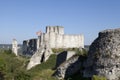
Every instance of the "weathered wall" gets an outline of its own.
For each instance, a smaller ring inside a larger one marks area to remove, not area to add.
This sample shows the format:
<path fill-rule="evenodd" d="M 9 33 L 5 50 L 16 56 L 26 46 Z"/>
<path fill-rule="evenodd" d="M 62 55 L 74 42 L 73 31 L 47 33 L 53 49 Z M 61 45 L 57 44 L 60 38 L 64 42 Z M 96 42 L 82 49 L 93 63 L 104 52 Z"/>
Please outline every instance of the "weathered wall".
<path fill-rule="evenodd" d="M 17 57 L 18 53 L 18 47 L 17 40 L 15 39 L 13 39 L 12 44 L 12 51 Z"/>
<path fill-rule="evenodd" d="M 84 40 L 82 39 L 84 39 L 83 35 L 63 35 L 63 41 L 62 39 L 63 43 L 63 47 L 66 48 L 79 48 L 80 47 L 84 48 Z"/>
<path fill-rule="evenodd" d="M 33 39 L 27 40 L 23 42 L 23 53 L 26 54 L 33 54 L 33 52 L 34 52 L 38 49 L 39 49 L 40 46 L 46 44 L 50 46 L 52 48 L 81 48 L 79 47 L 84 48 L 84 36 L 82 35 L 68 35 L 64 34 L 64 28 L 60 26 L 54 26 L 50 27 L 52 26 L 47 26 L 46 29 L 46 33 L 42 33 L 39 37 L 38 35 L 38 39 Z"/>
<path fill-rule="evenodd" d="M 64 34 L 64 27 L 60 26 L 47 26 L 46 29 L 46 33 L 50 33 L 53 32 L 59 34 Z"/>
<path fill-rule="evenodd" d="M 42 42 L 48 42 L 52 49 L 53 48 L 77 48 L 81 47 L 84 48 L 84 36 L 82 35 L 65 35 L 57 34 L 53 32 L 48 33 L 44 34 L 44 41 Z"/>
<path fill-rule="evenodd" d="M 24 40 L 23 43 L 23 54 L 33 55 L 33 54 L 37 49 L 37 39 L 32 39 L 28 40 Z"/>

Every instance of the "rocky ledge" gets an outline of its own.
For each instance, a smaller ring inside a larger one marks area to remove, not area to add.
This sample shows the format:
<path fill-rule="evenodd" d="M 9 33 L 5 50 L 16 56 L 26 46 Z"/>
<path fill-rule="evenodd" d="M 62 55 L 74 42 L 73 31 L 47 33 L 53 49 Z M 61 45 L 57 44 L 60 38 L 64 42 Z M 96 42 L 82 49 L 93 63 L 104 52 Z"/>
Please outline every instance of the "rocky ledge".
<path fill-rule="evenodd" d="M 105 30 L 99 33 L 99 34 L 98 38 L 94 41 L 90 47 L 88 54 L 88 57 L 84 64 L 85 69 L 84 72 L 84 77 L 92 77 L 94 75 L 104 76 L 109 80 L 119 80 L 120 78 L 120 28 L 118 29 L 113 29 Z"/>

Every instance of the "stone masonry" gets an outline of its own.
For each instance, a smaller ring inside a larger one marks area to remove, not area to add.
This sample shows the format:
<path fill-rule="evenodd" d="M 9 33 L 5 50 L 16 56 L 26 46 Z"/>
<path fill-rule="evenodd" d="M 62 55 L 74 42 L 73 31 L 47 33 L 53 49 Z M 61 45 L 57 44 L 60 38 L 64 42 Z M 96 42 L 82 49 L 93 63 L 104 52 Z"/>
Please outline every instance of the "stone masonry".
<path fill-rule="evenodd" d="M 35 52 L 38 48 L 39 49 L 40 46 L 46 44 L 46 43 L 52 48 L 81 48 L 79 47 L 84 48 L 84 36 L 81 34 L 76 35 L 72 35 L 64 34 L 64 28 L 60 26 L 47 26 L 46 29 L 46 33 L 42 33 L 39 37 L 38 35 L 38 39 L 30 41 L 32 39 L 23 41 L 23 53 L 28 54 L 34 54 L 34 50 Z"/>
<path fill-rule="evenodd" d="M 17 57 L 18 53 L 18 47 L 17 40 L 15 39 L 13 39 L 12 44 L 12 51 Z"/>

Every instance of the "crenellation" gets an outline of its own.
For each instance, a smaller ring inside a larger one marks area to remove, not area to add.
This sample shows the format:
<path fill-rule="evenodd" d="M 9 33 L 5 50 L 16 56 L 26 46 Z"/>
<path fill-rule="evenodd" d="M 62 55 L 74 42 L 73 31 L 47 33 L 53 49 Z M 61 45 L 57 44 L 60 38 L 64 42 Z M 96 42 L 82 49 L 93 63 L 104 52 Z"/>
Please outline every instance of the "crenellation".
<path fill-rule="evenodd" d="M 46 28 L 46 33 L 49 33 L 49 29 L 50 30 L 48 25 Z"/>
<path fill-rule="evenodd" d="M 56 27 L 54 27 L 54 32 L 58 34 L 58 28 Z"/>
<path fill-rule="evenodd" d="M 61 27 L 57 26 L 58 28 L 58 34 L 64 34 L 64 28 L 60 26 Z"/>

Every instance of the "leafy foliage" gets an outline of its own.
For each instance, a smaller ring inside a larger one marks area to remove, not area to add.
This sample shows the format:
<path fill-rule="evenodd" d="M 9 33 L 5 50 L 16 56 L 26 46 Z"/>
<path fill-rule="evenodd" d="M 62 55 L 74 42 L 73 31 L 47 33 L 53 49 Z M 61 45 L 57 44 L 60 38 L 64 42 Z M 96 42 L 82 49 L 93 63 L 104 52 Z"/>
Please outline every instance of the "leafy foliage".
<path fill-rule="evenodd" d="M 47 61 L 40 64 L 28 71 L 26 70 L 26 66 L 30 58 L 28 57 L 22 56 L 18 56 L 18 57 L 13 54 L 11 50 L 0 50 L 0 80 L 58 80 L 57 78 L 53 77 L 52 76 L 54 72 L 54 70 L 53 70 L 56 64 L 56 58 L 57 56 L 55 55 L 51 55 L 49 59 L 48 61 L 47 59 Z M 66 79 L 64 80 L 89 80 L 84 78 L 80 75 L 82 74 L 76 74 L 74 75 L 73 75 L 69 77 Z M 80 52 L 79 49 L 75 48 L 71 48 L 66 50 L 72 50 L 76 51 L 76 54 L 79 55 L 84 55 L 84 53 L 88 53 L 86 51 Z M 60 49 L 56 50 L 54 48 L 55 53 L 56 52 L 64 51 L 64 49 Z"/>
<path fill-rule="evenodd" d="M 0 78 L 4 77 L 3 78 L 2 80 L 10 80 L 14 79 L 17 74 L 18 76 L 18 72 L 21 72 L 21 70 L 25 69 L 23 65 L 26 61 L 26 59 L 19 57 L 21 56 L 17 57 L 13 54 L 11 50 L 3 50 L 5 51 L 0 50 L 0 71 L 1 75 Z M 21 79 L 22 80 L 27 80 L 25 79 Z M 15 80 L 19 80 L 19 79 L 15 79 Z M 23 73 L 22 76 L 24 75 Z"/>

